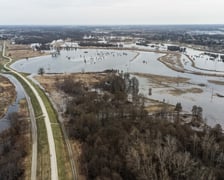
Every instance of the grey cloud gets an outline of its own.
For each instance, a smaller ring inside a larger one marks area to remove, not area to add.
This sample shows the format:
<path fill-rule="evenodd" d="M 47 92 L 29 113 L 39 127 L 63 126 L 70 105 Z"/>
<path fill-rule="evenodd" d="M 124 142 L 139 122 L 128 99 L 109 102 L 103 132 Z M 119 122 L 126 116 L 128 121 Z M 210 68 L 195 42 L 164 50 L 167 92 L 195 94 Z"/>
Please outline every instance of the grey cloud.
<path fill-rule="evenodd" d="M 0 24 L 91 24 L 161 24 L 165 23 L 178 24 L 193 24 L 197 23 L 201 24 L 206 23 L 223 23 L 224 15 L 223 10 L 224 4 L 224 0 L 148 0 L 0 0 Z"/>

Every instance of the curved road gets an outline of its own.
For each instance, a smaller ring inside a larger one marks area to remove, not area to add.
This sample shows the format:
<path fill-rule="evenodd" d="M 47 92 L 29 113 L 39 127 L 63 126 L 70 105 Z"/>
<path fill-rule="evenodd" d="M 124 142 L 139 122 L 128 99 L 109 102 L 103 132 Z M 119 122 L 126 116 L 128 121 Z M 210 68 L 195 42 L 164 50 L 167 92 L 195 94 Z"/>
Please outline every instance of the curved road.
<path fill-rule="evenodd" d="M 49 147 L 50 154 L 51 172 L 51 180 L 58 180 L 58 175 L 57 160 L 55 146 L 54 137 L 53 139 L 53 134 L 49 117 L 45 106 L 42 99 L 41 98 L 37 91 L 29 81 L 19 73 L 16 71 L 6 66 L 12 62 L 12 59 L 9 57 L 5 56 L 5 43 L 4 41 L 3 52 L 2 56 L 10 61 L 4 65 L 4 68 L 15 74 L 21 78 L 30 88 L 36 97 L 39 103 L 44 117 L 46 129 L 47 131 L 47 135 Z"/>

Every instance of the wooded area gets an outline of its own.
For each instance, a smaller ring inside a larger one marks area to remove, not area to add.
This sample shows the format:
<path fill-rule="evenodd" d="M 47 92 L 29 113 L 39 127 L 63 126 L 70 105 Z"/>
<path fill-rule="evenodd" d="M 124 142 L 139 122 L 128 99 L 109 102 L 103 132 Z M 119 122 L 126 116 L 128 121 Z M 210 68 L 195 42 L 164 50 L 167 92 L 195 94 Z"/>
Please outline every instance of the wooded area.
<path fill-rule="evenodd" d="M 28 144 L 26 135 L 28 131 L 29 133 L 29 126 L 28 121 L 22 120 L 21 119 L 22 117 L 17 113 L 11 113 L 8 118 L 10 121 L 10 128 L 0 133 L 0 179 L 3 180 L 15 180 L 24 179 L 25 167 L 24 162 L 24 158 L 27 156 L 29 148 L 29 142 Z"/>
<path fill-rule="evenodd" d="M 87 179 L 92 180 L 110 179 L 117 180 L 121 179 L 136 180 L 146 180 L 177 179 L 190 180 L 223 179 L 224 175 L 224 138 L 221 126 L 217 125 L 213 128 L 206 127 L 203 129 L 194 130 L 191 123 L 181 123 L 179 120 L 179 112 L 182 108 L 179 102 L 176 107 L 175 123 L 169 121 L 166 115 L 149 115 L 144 106 L 144 97 L 138 94 L 138 83 L 127 75 L 120 75 L 110 74 L 106 79 L 92 87 L 88 87 L 81 82 L 77 82 L 71 78 L 65 79 L 64 82 L 56 85 L 70 96 L 67 105 L 66 115 L 69 119 L 66 125 L 69 135 L 71 139 L 78 139 L 82 145 L 81 166 L 81 173 L 85 175 Z M 202 115 L 202 109 L 195 105 L 192 109 L 192 122 L 197 121 L 201 121 Z M 127 98 L 131 95 L 132 98 Z"/>

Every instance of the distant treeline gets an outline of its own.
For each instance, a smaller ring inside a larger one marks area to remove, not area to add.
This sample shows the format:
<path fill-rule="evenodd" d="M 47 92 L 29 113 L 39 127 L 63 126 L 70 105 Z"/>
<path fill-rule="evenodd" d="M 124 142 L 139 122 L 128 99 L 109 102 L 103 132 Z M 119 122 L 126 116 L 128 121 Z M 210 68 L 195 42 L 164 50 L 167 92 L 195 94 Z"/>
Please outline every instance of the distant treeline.
<path fill-rule="evenodd" d="M 70 38 L 78 40 L 81 40 L 83 36 L 82 32 L 81 34 L 74 34 L 76 35 L 69 34 L 65 34 L 63 35 L 59 34 L 55 34 L 51 33 L 47 34 L 44 33 L 43 35 L 42 33 L 38 35 L 29 35 L 31 36 L 24 35 L 24 37 L 22 38 L 16 38 L 15 41 L 16 44 L 28 44 L 37 43 L 44 44 L 49 43 L 55 40 L 60 39 L 65 39 Z"/>
<path fill-rule="evenodd" d="M 212 26 L 208 25 L 178 25 L 180 26 L 172 25 L 168 26 L 162 25 L 160 26 L 0 26 L 0 30 L 3 29 L 4 31 L 0 35 L 0 39 L 13 39 L 19 44 L 41 43 L 42 44 L 48 43 L 58 39 L 65 39 L 69 38 L 75 41 L 82 41 L 82 39 L 85 35 L 90 36 L 96 37 L 95 41 L 100 37 L 108 36 L 123 37 L 127 37 L 143 39 L 150 42 L 152 41 L 165 42 L 175 42 L 191 44 L 207 46 L 214 51 L 222 51 L 224 48 L 224 34 L 191 34 L 191 32 L 198 31 L 223 31 L 223 25 L 216 25 Z"/>
<path fill-rule="evenodd" d="M 88 30 L 84 30 L 65 28 L 60 28 L 54 27 L 56 28 L 51 28 L 47 29 L 43 28 L 30 30 L 30 31 L 27 30 L 23 31 L 19 32 L 21 31 L 16 32 L 17 36 L 17 38 L 15 38 L 15 42 L 18 44 L 26 44 L 37 43 L 44 44 L 52 42 L 54 40 L 62 39 L 64 40 L 68 38 L 69 38 L 73 40 L 82 40 L 83 36 L 87 33 L 88 33 Z"/>
<path fill-rule="evenodd" d="M 87 41 L 89 42 L 81 42 L 80 41 L 79 46 L 84 46 L 89 47 L 87 46 L 101 47 L 117 47 L 117 45 L 109 43 L 103 43 L 93 42 L 89 41 L 91 42 Z"/>

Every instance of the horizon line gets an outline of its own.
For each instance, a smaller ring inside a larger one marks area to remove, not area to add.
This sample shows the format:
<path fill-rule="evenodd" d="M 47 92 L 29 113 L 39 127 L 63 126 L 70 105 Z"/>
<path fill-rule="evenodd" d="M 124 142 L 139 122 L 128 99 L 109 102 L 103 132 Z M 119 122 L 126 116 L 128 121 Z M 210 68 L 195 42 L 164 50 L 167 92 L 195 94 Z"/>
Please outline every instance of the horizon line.
<path fill-rule="evenodd" d="M 0 24 L 0 26 L 201 26 L 205 25 L 212 26 L 212 25 L 219 26 L 224 26 L 224 24 L 220 24 L 204 23 L 197 23 L 189 24 L 185 23 L 181 24 L 175 24 L 169 23 L 171 24 Z"/>

